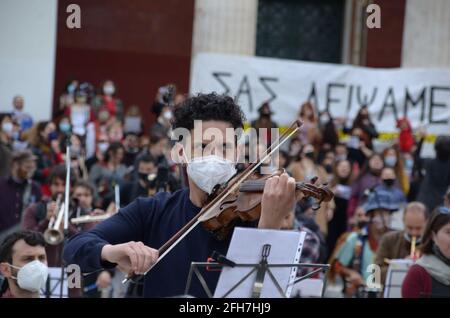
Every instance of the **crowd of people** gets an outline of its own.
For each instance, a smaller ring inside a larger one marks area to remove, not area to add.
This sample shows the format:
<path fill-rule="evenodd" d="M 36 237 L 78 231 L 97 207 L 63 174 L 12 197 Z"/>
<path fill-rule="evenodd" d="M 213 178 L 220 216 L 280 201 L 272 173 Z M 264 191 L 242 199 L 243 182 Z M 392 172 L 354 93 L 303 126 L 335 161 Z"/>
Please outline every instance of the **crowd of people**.
<path fill-rule="evenodd" d="M 402 292 L 404 297 L 429 297 L 433 295 L 450 295 L 450 136 L 438 136 L 434 146 L 435 158 L 423 158 L 420 153 L 427 133 L 422 130 L 414 130 L 406 117 L 397 121 L 399 137 L 381 149 L 375 143 L 378 133 L 366 106 L 361 107 L 355 118 L 335 118 L 327 111 L 318 111 L 316 106 L 307 101 L 299 107 L 297 117 L 303 124 L 297 134 L 280 150 L 276 169 L 283 169 L 296 180 L 320 184 L 325 182 L 334 194 L 334 199 L 317 207 L 312 198 L 303 198 L 296 203 L 295 210 L 286 219 L 282 228 L 288 230 L 305 230 L 307 234 L 301 257 L 301 263 L 327 263 L 331 265 L 330 278 L 344 281 L 344 294 L 348 297 L 364 297 L 371 292 L 367 285 L 370 274 L 369 265 L 376 264 L 381 268 L 381 286 L 384 282 L 389 262 L 394 259 L 410 259 L 416 261 L 406 276 Z M 155 123 L 146 130 L 140 108 L 135 105 L 124 105 L 117 95 L 114 81 L 108 80 L 102 83 L 98 95 L 91 84 L 74 80 L 68 83 L 51 121 L 36 122 L 26 111 L 24 97 L 15 96 L 10 113 L 0 114 L 0 242 L 3 242 L 0 255 L 0 271 L 4 278 L 2 290 L 4 297 L 29 295 L 24 283 L 20 284 L 20 270 L 26 269 L 26 262 L 20 259 L 24 244 L 37 255 L 28 262 L 45 259 L 49 267 L 62 267 L 63 242 L 47 235 L 58 216 L 66 187 L 65 149 L 70 148 L 70 217 L 112 215 L 139 197 L 150 197 L 159 192 L 174 192 L 189 185 L 184 167 L 176 163 L 170 155 L 174 143 L 171 137 L 174 112 L 187 99 L 172 85 L 161 87 L 150 107 L 155 115 Z M 99 297 L 119 273 L 112 268 L 85 275 L 82 289 L 69 290 L 70 297 Z M 279 127 L 273 118 L 275 112 L 267 102 L 259 108 L 259 115 L 250 125 L 257 129 Z M 67 236 L 90 230 L 97 222 L 70 224 Z M 143 295 L 138 286 L 130 286 L 127 291 L 115 289 L 113 297 Z M 10 284 L 15 275 L 18 279 L 19 287 Z M 394 224 L 395 216 L 399 216 L 403 224 Z M 267 145 L 271 142 L 270 133 L 263 142 Z M 307 274 L 310 270 L 300 270 L 298 275 Z M 245 164 L 237 167 L 240 172 Z"/>

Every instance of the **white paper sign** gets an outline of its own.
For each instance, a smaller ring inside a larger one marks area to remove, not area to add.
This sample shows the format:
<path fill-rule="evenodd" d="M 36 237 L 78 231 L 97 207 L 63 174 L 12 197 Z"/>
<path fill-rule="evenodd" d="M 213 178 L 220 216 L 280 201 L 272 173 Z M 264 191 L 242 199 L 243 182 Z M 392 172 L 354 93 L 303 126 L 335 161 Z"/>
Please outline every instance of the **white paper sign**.
<path fill-rule="evenodd" d="M 209 92 L 226 93 L 236 98 L 250 122 L 258 117 L 258 107 L 268 100 L 274 113 L 273 118 L 279 125 L 289 125 L 298 114 L 300 105 L 309 99 L 320 111 L 328 109 L 333 116 L 354 118 L 361 105 L 368 105 L 372 120 L 380 132 L 396 132 L 396 119 L 407 116 L 415 129 L 421 124 L 427 127 L 428 133 L 435 134 L 439 133 L 448 134 L 450 121 L 450 69 L 407 69 L 403 68 L 381 69 L 324 63 L 318 63 L 269 58 L 208 53 L 202 53 L 195 56 L 191 75 L 190 92 L 194 94 L 200 92 Z"/>

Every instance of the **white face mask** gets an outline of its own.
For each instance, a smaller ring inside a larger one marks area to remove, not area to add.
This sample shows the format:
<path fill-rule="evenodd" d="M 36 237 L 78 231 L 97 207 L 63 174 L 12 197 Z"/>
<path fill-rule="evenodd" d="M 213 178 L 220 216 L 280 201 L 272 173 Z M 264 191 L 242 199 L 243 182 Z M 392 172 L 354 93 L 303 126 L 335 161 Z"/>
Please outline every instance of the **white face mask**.
<path fill-rule="evenodd" d="M 390 219 L 388 216 L 384 216 L 376 215 L 378 216 L 374 216 L 371 221 L 376 229 L 379 230 L 381 230 L 385 228 L 388 228 L 390 223 Z"/>
<path fill-rule="evenodd" d="M 9 135 L 12 135 L 13 129 L 13 124 L 10 122 L 6 122 L 2 124 L 2 128 L 3 132 L 4 132 Z"/>
<path fill-rule="evenodd" d="M 115 87 L 111 85 L 105 85 L 103 88 L 104 93 L 107 95 L 113 95 L 115 92 Z"/>
<path fill-rule="evenodd" d="M 99 143 L 98 144 L 98 148 L 100 151 L 100 152 L 104 154 L 104 152 L 105 154 L 109 146 L 109 143 L 105 142 L 101 142 Z"/>
<path fill-rule="evenodd" d="M 187 174 L 194 182 L 198 187 L 207 193 L 210 194 L 215 186 L 218 184 L 222 184 L 226 182 L 236 173 L 235 164 L 231 161 L 215 155 L 210 155 L 208 156 L 198 157 L 189 162 L 187 168 Z"/>
<path fill-rule="evenodd" d="M 170 120 L 172 119 L 173 115 L 171 111 L 167 111 L 163 113 L 163 118 L 169 121 Z"/>
<path fill-rule="evenodd" d="M 28 263 L 22 267 L 18 267 L 11 265 L 10 266 L 14 268 L 19 269 L 16 278 L 12 278 L 17 279 L 17 283 L 20 288 L 32 292 L 39 292 L 39 290 L 45 288 L 45 284 L 47 280 L 48 276 L 48 267 L 43 263 L 37 260 Z"/>

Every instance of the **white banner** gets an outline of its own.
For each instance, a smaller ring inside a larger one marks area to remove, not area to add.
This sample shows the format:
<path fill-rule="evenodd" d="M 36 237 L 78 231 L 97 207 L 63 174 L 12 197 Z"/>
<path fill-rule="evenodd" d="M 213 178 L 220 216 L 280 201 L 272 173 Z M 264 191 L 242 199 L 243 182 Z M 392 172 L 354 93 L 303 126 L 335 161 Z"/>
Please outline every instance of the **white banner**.
<path fill-rule="evenodd" d="M 450 69 L 380 69 L 321 63 L 304 62 L 267 58 L 206 53 L 195 56 L 191 73 L 190 93 L 215 91 L 229 94 L 237 99 L 249 121 L 258 118 L 257 108 L 264 102 L 268 100 L 274 113 L 273 120 L 280 125 L 288 125 L 296 118 L 301 104 L 309 99 L 319 111 L 328 109 L 333 117 L 345 117 L 354 118 L 361 105 L 368 105 L 371 117 L 380 132 L 394 132 L 396 119 L 407 116 L 414 129 L 423 124 L 431 134 L 450 134 Z"/>

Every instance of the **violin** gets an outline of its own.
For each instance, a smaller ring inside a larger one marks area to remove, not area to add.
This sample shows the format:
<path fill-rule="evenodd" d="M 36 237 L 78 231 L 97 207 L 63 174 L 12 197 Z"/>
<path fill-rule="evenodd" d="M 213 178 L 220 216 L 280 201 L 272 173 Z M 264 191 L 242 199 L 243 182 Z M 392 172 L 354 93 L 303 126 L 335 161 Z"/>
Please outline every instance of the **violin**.
<path fill-rule="evenodd" d="M 261 206 L 262 196 L 266 180 L 274 176 L 278 176 L 285 172 L 283 168 L 269 175 L 252 174 L 247 180 L 242 182 L 237 190 L 225 197 L 222 203 L 214 208 L 211 213 L 217 215 L 202 222 L 202 226 L 209 231 L 219 240 L 224 240 L 228 235 L 234 224 L 237 220 L 248 221 L 255 221 L 259 219 L 261 214 Z M 333 198 L 334 194 L 325 186 L 317 186 L 312 183 L 296 182 L 296 192 L 302 193 L 304 197 L 312 197 L 318 201 L 316 205 L 315 209 L 319 209 L 321 202 L 328 202 Z M 214 197 L 220 194 L 227 185 L 225 184 L 213 192 L 209 197 Z M 233 182 L 234 177 L 229 181 Z"/>
<path fill-rule="evenodd" d="M 302 124 L 300 120 L 296 120 L 291 125 L 280 137 L 278 142 L 272 143 L 258 161 L 249 165 L 244 171 L 232 178 L 224 185 L 219 187 L 215 194 L 209 197 L 206 204 L 197 215 L 186 224 L 165 243 L 158 249 L 159 255 L 158 260 L 142 275 L 144 276 L 174 248 L 188 234 L 198 225 L 202 222 L 204 227 L 216 233 L 218 238 L 224 237 L 231 228 L 234 219 L 253 220 L 258 219 L 261 212 L 261 208 L 262 192 L 264 188 L 265 181 L 273 175 L 265 175 L 259 178 L 255 173 L 260 165 L 267 160 L 285 142 L 298 131 Z M 332 199 L 333 193 L 325 187 L 318 187 L 311 183 L 298 183 L 295 187 L 307 197 L 311 196 L 319 200 L 319 202 L 328 201 Z M 123 284 L 135 278 L 136 274 L 124 279 Z"/>

